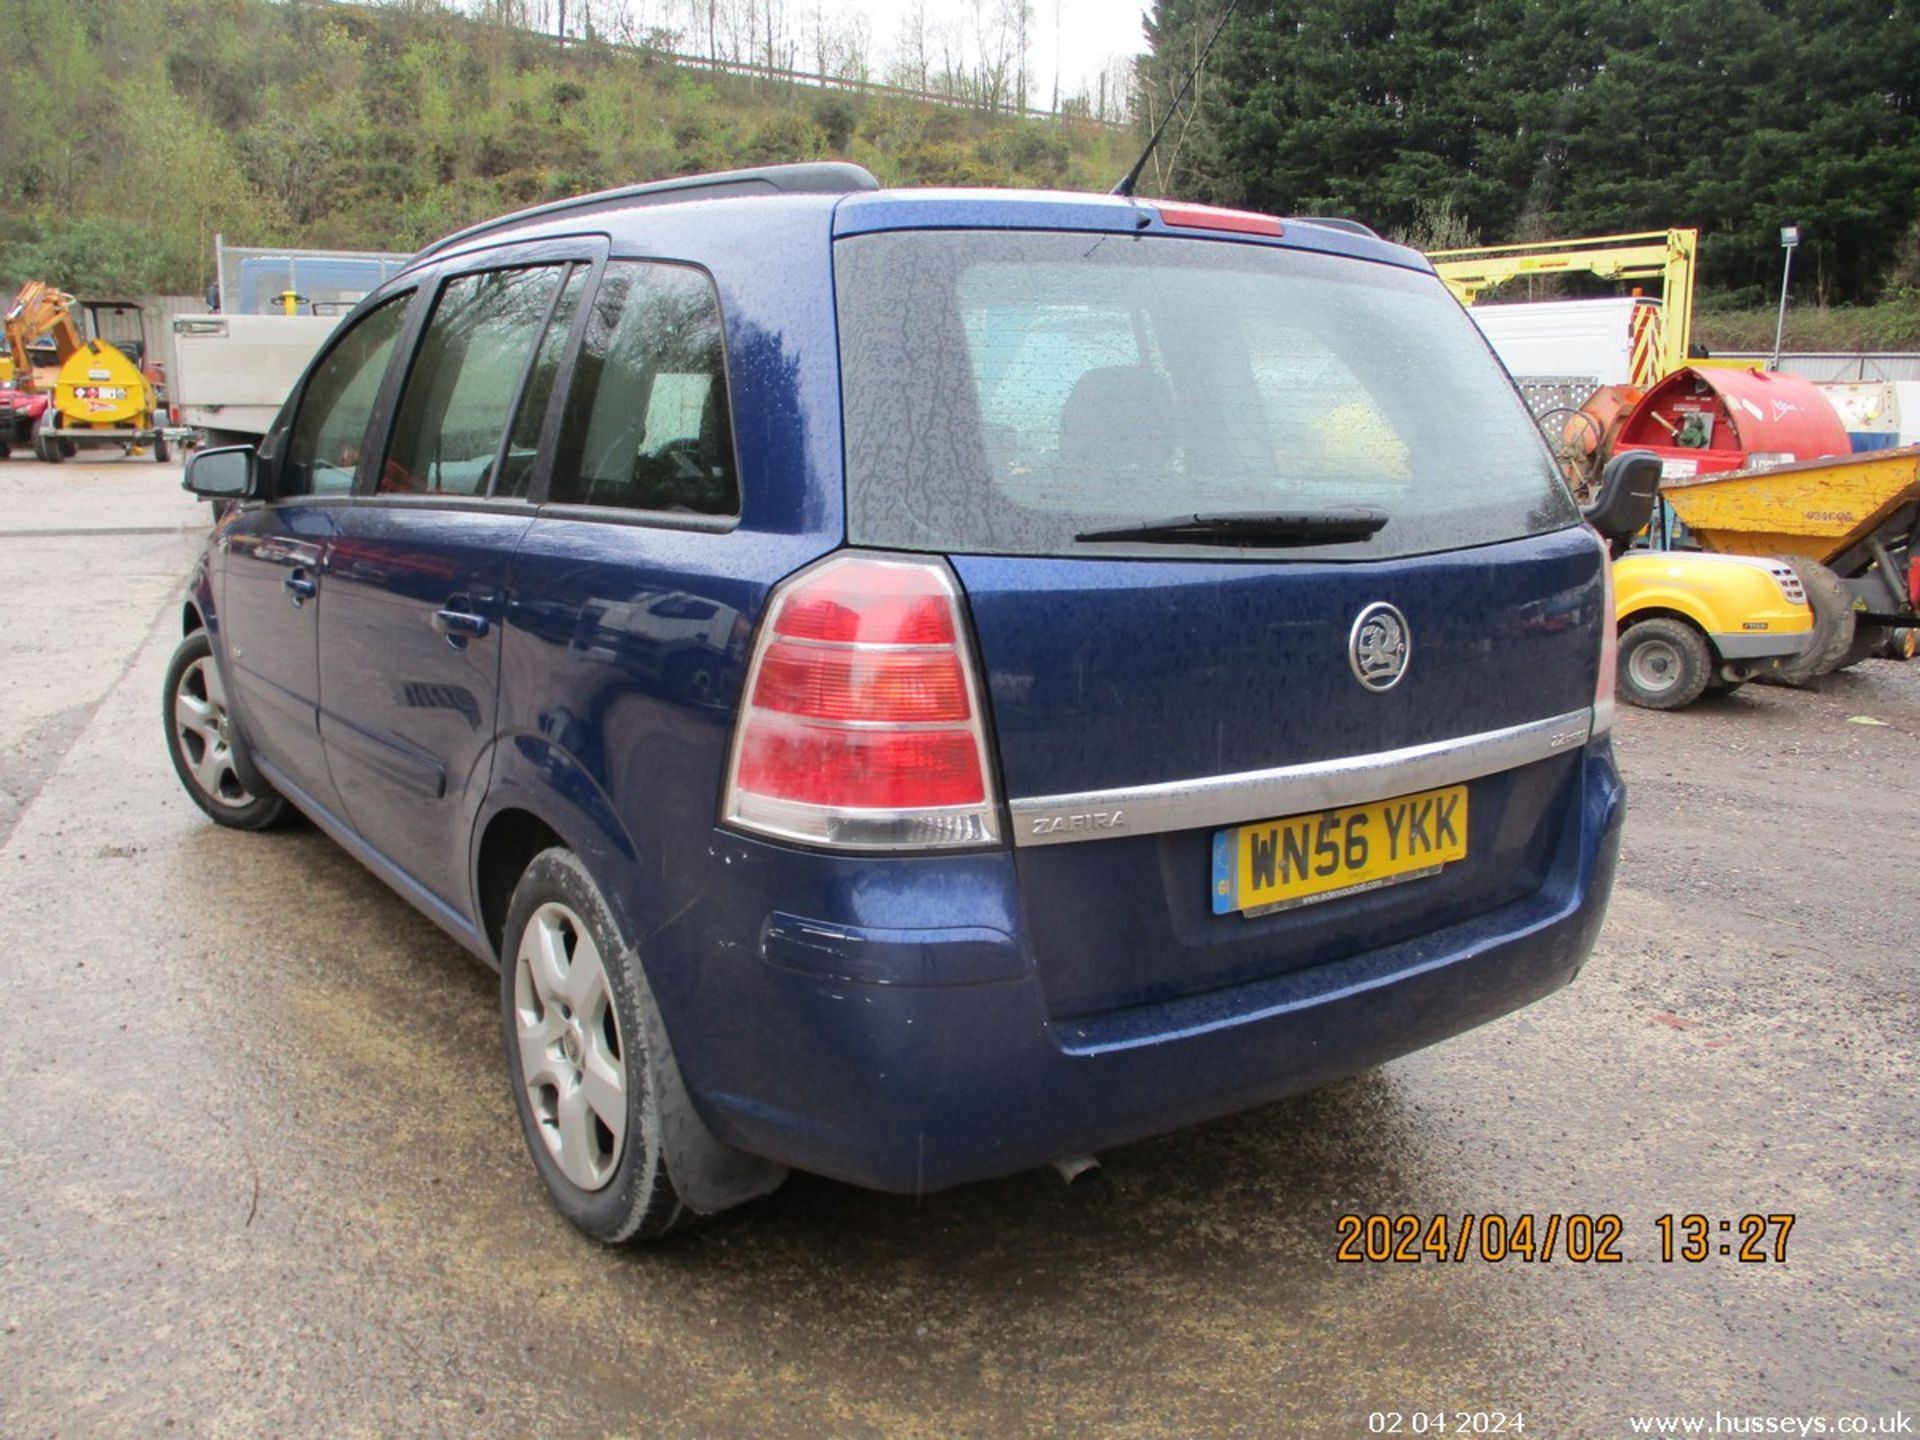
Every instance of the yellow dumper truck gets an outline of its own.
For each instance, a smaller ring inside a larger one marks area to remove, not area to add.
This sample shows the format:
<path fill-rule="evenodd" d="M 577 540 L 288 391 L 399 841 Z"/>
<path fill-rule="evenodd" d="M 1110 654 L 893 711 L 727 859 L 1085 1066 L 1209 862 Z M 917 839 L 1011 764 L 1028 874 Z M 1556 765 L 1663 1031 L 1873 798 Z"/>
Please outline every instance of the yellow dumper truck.
<path fill-rule="evenodd" d="M 1653 709 L 1681 709 L 1709 690 L 1730 690 L 1799 656 L 1813 640 L 1814 621 L 1805 590 L 1792 567 L 1780 560 L 1689 552 L 1632 550 L 1615 560 L 1616 619 L 1619 626 L 1618 695 L 1631 703 Z"/>
<path fill-rule="evenodd" d="M 1710 689 L 1727 690 L 1796 660 L 1814 639 L 1814 618 L 1798 574 L 1788 562 L 1768 558 L 1628 548 L 1646 525 L 1660 490 L 1661 459 L 1647 451 L 1626 451 L 1609 459 L 1585 517 L 1612 549 L 1616 623 L 1619 627 L 1617 695 L 1630 703 L 1653 709 L 1677 709 L 1692 703 Z"/>

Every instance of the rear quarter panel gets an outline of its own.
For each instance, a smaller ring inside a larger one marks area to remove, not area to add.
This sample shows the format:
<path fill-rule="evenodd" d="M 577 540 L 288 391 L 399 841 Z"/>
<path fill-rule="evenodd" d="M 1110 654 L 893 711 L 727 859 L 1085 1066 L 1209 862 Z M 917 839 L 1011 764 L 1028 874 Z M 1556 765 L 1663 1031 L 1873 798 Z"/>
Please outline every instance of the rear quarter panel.
<path fill-rule="evenodd" d="M 615 227 L 611 255 L 697 263 L 712 275 L 722 306 L 742 503 L 738 524 L 719 528 L 673 517 L 549 507 L 520 543 L 509 582 L 494 779 L 475 836 L 504 807 L 524 808 L 544 819 L 581 855 L 641 953 L 669 1030 L 689 1029 L 705 958 L 719 940 L 707 913 L 721 785 L 753 627 L 775 582 L 838 545 L 844 533 L 837 347 L 833 320 L 828 211 L 818 200 L 745 204 L 722 201 L 638 212 Z M 712 607 L 713 625 L 650 620 L 661 597 L 676 597 L 675 611 Z M 700 1090 L 701 1047 L 689 1045 L 680 1055 L 691 1089 Z"/>

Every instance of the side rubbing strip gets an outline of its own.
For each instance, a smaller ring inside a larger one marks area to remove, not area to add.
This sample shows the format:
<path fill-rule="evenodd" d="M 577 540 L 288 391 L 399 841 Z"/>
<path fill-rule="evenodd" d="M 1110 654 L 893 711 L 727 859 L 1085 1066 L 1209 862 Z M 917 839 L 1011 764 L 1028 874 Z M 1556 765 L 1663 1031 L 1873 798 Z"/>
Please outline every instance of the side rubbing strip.
<path fill-rule="evenodd" d="M 1539 761 L 1585 744 L 1592 733 L 1592 710 L 1582 709 L 1551 718 L 1449 740 L 1333 760 L 1192 780 L 1091 792 L 1013 799 L 1010 804 L 1016 846 L 1033 846 L 1223 826 L 1329 808 L 1359 804 L 1458 783 Z"/>

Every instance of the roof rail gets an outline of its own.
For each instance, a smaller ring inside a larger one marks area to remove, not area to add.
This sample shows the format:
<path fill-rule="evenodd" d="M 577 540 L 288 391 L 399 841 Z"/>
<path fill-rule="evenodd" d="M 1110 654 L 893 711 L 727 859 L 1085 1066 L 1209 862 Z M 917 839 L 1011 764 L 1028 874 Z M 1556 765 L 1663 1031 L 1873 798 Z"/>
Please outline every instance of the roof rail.
<path fill-rule="evenodd" d="M 768 193 L 831 194 L 878 190 L 878 180 L 862 166 L 841 162 L 818 162 L 769 166 L 694 175 L 609 189 L 541 204 L 463 229 L 421 249 L 411 258 L 414 263 L 495 231 L 509 229 L 537 219 L 640 206 Z"/>
<path fill-rule="evenodd" d="M 1342 217 L 1296 216 L 1287 218 L 1290 223 L 1299 223 L 1310 224 L 1376 239 L 1381 238 L 1375 229 L 1359 221 Z"/>

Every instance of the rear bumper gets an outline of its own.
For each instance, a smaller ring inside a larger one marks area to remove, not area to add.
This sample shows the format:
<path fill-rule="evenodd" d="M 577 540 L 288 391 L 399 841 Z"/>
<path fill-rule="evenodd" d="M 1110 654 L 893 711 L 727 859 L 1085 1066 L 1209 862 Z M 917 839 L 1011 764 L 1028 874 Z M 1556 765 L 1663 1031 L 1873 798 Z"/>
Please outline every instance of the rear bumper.
<path fill-rule="evenodd" d="M 162 427 L 114 426 L 73 426 L 63 425 L 48 432 L 50 438 L 57 438 L 64 442 L 80 446 L 150 442 L 163 433 Z"/>
<path fill-rule="evenodd" d="M 1811 644 L 1814 632 L 1809 628 L 1797 631 L 1713 633 L 1708 638 L 1722 658 L 1729 661 L 1756 660 L 1791 657 L 1803 653 Z"/>
<path fill-rule="evenodd" d="M 696 1105 L 720 1138 L 754 1154 L 872 1188 L 913 1193 L 983 1179 L 1179 1128 L 1351 1075 L 1513 1011 L 1570 982 L 1591 950 L 1610 895 L 1624 810 L 1624 792 L 1604 738 L 1584 750 L 1579 803 L 1569 809 L 1545 883 L 1533 894 L 1468 922 L 1346 960 L 1179 1000 L 1062 1021 L 1051 1019 L 1020 929 L 1010 863 L 984 855 L 948 872 L 947 896 L 915 895 L 924 924 L 876 926 L 838 915 L 824 920 L 759 908 L 759 934 L 709 938 L 708 959 L 689 986 L 675 985 L 667 1016 Z M 752 903 L 755 847 L 739 841 L 733 863 Z M 848 913 L 872 914 L 871 896 L 832 888 Z"/>

